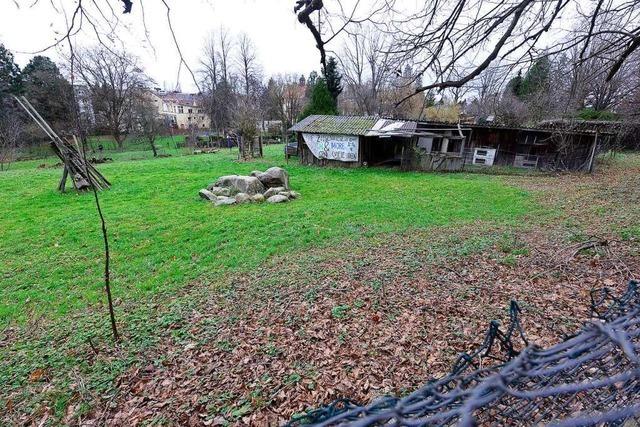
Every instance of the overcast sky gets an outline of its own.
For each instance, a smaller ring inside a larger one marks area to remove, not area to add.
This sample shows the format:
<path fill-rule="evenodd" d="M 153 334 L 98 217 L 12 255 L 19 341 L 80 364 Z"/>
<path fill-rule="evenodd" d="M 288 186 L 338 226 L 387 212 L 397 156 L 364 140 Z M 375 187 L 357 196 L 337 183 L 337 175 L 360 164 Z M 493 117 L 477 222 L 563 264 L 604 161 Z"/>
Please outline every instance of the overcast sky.
<path fill-rule="evenodd" d="M 293 10 L 294 0 L 167 0 L 172 7 L 172 23 L 186 59 L 194 69 L 198 67 L 198 61 L 202 47 L 209 34 L 223 26 L 233 33 L 247 32 L 258 48 L 260 61 L 266 75 L 285 73 L 308 74 L 319 67 L 319 57 L 312 36 L 304 26 L 298 23 Z M 35 0 L 0 0 L 0 42 L 15 53 L 18 64 L 24 66 L 33 55 L 28 53 L 43 49 L 66 31 L 64 16 L 52 7 L 53 2 L 60 10 L 62 5 L 70 16 L 77 2 L 73 0 L 41 0 L 33 7 L 29 7 Z M 148 74 L 161 86 L 175 87 L 179 60 L 167 24 L 166 9 L 160 0 L 147 0 L 143 1 L 149 36 L 155 51 L 146 40 L 141 22 L 141 11 L 139 2 L 134 0 L 134 9 L 131 15 L 120 16 L 121 22 L 117 32 L 130 50 L 140 57 Z M 83 32 L 76 37 L 76 44 L 94 44 L 95 38 L 86 24 Z M 186 91 L 195 89 L 187 73 L 183 72 L 180 81 L 182 89 Z M 119 14 L 121 7 L 120 1 L 109 0 Z M 59 56 L 55 49 L 44 53 L 57 60 Z"/>

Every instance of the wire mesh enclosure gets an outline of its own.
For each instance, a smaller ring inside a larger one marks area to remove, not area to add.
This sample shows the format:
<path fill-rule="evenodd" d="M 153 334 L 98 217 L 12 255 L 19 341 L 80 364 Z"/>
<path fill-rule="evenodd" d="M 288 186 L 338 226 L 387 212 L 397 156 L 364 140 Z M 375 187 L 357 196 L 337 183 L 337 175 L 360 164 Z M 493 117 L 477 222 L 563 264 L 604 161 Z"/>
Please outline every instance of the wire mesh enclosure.
<path fill-rule="evenodd" d="M 511 322 L 505 333 L 496 322 L 492 322 L 482 344 L 476 351 L 460 355 L 449 376 L 429 382 L 422 388 L 404 397 L 382 397 L 367 405 L 361 406 L 349 400 L 340 400 L 291 421 L 290 425 L 348 426 L 412 426 L 539 425 L 572 426 L 603 425 L 636 426 L 640 413 L 640 300 L 636 282 L 631 282 L 627 291 L 622 297 L 616 299 L 608 289 L 594 290 L 591 297 L 591 311 L 594 320 L 584 326 L 579 333 L 548 349 L 544 349 L 528 343 L 519 321 L 520 310 L 515 302 L 511 302 Z M 493 366 L 485 367 L 488 359 L 494 359 Z"/>

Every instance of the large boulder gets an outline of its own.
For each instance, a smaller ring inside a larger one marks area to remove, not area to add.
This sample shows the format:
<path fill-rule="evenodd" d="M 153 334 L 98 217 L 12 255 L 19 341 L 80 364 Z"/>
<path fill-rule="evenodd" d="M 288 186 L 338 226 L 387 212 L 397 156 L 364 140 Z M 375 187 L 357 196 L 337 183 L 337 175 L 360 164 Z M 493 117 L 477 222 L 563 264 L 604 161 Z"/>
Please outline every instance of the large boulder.
<path fill-rule="evenodd" d="M 212 186 L 216 187 L 228 188 L 232 196 L 239 193 L 245 193 L 249 195 L 253 195 L 264 192 L 265 188 L 261 181 L 258 178 L 249 176 L 230 175 L 228 176 L 224 176 L 218 179 Z"/>
<path fill-rule="evenodd" d="M 202 199 L 210 201 L 215 201 L 217 200 L 217 196 L 209 190 L 203 189 L 201 191 L 200 189 L 199 195 Z"/>
<path fill-rule="evenodd" d="M 289 198 L 283 195 L 274 195 L 267 199 L 267 202 L 275 204 L 276 203 L 281 203 L 288 202 L 289 200 Z"/>
<path fill-rule="evenodd" d="M 265 198 L 267 199 L 284 191 L 285 191 L 285 188 L 283 187 L 275 187 L 268 189 L 264 194 Z"/>
<path fill-rule="evenodd" d="M 251 176 L 255 177 L 260 180 L 263 185 L 268 188 L 279 187 L 284 187 L 287 191 L 289 188 L 289 176 L 288 172 L 284 169 L 277 167 L 272 167 L 265 171 L 264 173 L 259 171 L 255 171 L 251 173 Z"/>
<path fill-rule="evenodd" d="M 212 184 L 208 187 L 208 191 L 215 195 L 216 196 L 230 196 L 230 189 L 216 186 Z"/>
<path fill-rule="evenodd" d="M 251 200 L 251 196 L 250 196 L 246 193 L 239 193 L 235 196 L 235 200 L 236 200 L 238 204 L 249 203 Z"/>
<path fill-rule="evenodd" d="M 231 197 L 221 196 L 219 196 L 215 202 L 215 206 L 220 206 L 233 205 L 237 203 L 236 199 Z"/>
<path fill-rule="evenodd" d="M 257 194 L 253 196 L 251 196 L 251 201 L 257 203 L 261 203 L 265 201 L 266 200 L 264 195 L 262 194 Z"/>

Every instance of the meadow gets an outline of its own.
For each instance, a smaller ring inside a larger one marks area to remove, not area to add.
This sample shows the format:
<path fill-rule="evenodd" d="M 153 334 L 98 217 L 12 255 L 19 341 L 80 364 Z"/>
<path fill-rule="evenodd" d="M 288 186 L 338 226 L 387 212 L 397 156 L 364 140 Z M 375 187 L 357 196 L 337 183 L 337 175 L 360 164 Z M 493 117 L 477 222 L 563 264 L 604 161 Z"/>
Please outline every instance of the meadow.
<path fill-rule="evenodd" d="M 152 294 L 173 292 L 195 279 L 212 280 L 228 271 L 246 271 L 258 268 L 267 258 L 362 235 L 417 229 L 483 220 L 508 221 L 516 219 L 528 210 L 528 197 L 524 191 L 506 185 L 494 177 L 464 174 L 438 174 L 408 173 L 390 169 L 328 169 L 298 166 L 294 160 L 286 164 L 281 145 L 267 147 L 265 158 L 250 162 L 237 162 L 236 153 L 225 150 L 215 154 L 126 161 L 137 156 L 125 152 L 113 163 L 100 165 L 99 169 L 113 182 L 113 188 L 100 194 L 107 221 L 111 243 L 113 288 L 116 298 L 134 300 Z M 23 323 L 39 317 L 55 318 L 98 303 L 102 295 L 102 240 L 92 194 L 58 194 L 56 185 L 62 170 L 58 167 L 37 168 L 42 161 L 20 162 L 0 176 L 0 228 L 2 236 L 0 240 L 0 324 Z M 286 167 L 290 171 L 292 187 L 303 195 L 301 199 L 286 205 L 245 205 L 218 209 L 198 198 L 198 191 L 221 175 L 246 173 L 276 165 Z"/>
<path fill-rule="evenodd" d="M 124 152 L 108 147 L 104 154 L 115 161 L 97 166 L 114 185 L 100 194 L 110 236 L 112 284 L 121 342 L 113 343 L 105 310 L 102 237 L 92 194 L 59 193 L 55 190 L 62 171 L 53 157 L 17 162 L 0 177 L 0 424 L 79 425 L 86 421 L 113 424 L 134 418 L 155 425 L 183 425 L 193 412 L 193 393 L 199 394 L 198 414 L 210 422 L 223 417 L 230 425 L 250 415 L 257 424 L 282 423 L 298 411 L 324 404 L 334 390 L 336 371 L 352 386 L 342 392 L 366 402 L 376 396 L 375 388 L 363 387 L 365 381 L 391 381 L 391 391 L 401 393 L 419 386 L 424 378 L 447 371 L 458 353 L 477 343 L 490 319 L 506 320 L 508 300 L 517 299 L 525 308 L 525 328 L 547 344 L 574 330 L 584 319 L 589 290 L 594 286 L 625 286 L 629 272 L 637 271 L 638 218 L 633 208 L 638 192 L 639 156 L 631 154 L 602 160 L 597 174 L 515 176 L 508 169 L 500 176 L 483 173 L 418 173 L 386 168 L 335 169 L 302 166 L 284 159 L 282 145 L 266 146 L 264 158 L 242 163 L 232 149 L 204 155 L 189 155 L 189 150 L 177 147 L 175 139 L 160 139 L 161 153 L 172 157 L 154 158 L 143 144 L 129 144 Z M 243 174 L 273 166 L 286 167 L 300 199 L 282 205 L 257 204 L 217 207 L 199 198 L 198 191 L 223 174 Z M 603 236 L 616 246 L 572 257 L 560 272 L 553 271 L 559 254 L 592 236 Z M 408 336 L 403 352 L 418 362 L 397 371 L 396 352 L 380 352 L 375 348 L 395 348 L 397 336 Z M 361 370 L 343 371 L 344 354 L 362 354 Z"/>

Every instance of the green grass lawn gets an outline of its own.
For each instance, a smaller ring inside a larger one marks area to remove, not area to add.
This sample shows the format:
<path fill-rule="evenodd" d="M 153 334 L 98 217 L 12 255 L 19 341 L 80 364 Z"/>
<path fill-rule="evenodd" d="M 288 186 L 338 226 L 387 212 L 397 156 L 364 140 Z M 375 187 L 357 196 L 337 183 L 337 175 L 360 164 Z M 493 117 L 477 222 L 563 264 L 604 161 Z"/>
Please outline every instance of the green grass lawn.
<path fill-rule="evenodd" d="M 89 159 L 100 156 L 118 161 L 140 160 L 153 159 L 153 154 L 147 141 L 136 138 L 130 138 L 125 140 L 123 150 L 118 150 L 114 141 L 108 137 L 92 137 L 88 139 L 87 156 Z M 48 143 L 43 143 L 33 147 L 20 154 L 23 161 L 14 162 L 9 166 L 9 170 L 22 169 L 31 169 L 41 165 L 45 165 L 50 167 L 60 162 L 58 158 L 53 155 Z M 181 147 L 185 141 L 185 135 L 178 135 L 174 136 L 161 136 L 156 139 L 155 144 L 159 155 L 166 156 L 182 156 L 193 152 L 193 148 Z M 102 154 L 96 149 L 101 143 L 103 146 Z"/>
<path fill-rule="evenodd" d="M 531 207 L 526 192 L 505 185 L 494 177 L 475 175 L 410 173 L 387 169 L 333 169 L 298 166 L 295 160 L 286 166 L 282 154 L 282 146 L 269 146 L 264 159 L 248 163 L 236 162 L 236 154 L 225 150 L 213 155 L 187 156 L 135 161 L 118 161 L 98 167 L 113 184 L 113 189 L 100 194 L 111 238 L 113 290 L 116 298 L 132 300 L 159 293 L 175 291 L 195 279 L 212 279 L 227 271 L 256 269 L 269 257 L 362 234 L 378 233 L 482 220 L 510 221 L 518 218 Z M 0 176 L 0 324 L 22 323 L 39 315 L 54 319 L 75 310 L 96 304 L 102 297 L 102 240 L 92 194 L 59 193 L 55 190 L 62 170 L 58 168 L 37 169 L 37 162 L 26 162 Z M 302 198 L 291 203 L 278 205 L 246 205 L 217 208 L 199 199 L 197 191 L 224 174 L 241 174 L 275 165 L 285 166 L 291 173 L 291 186 L 302 194 Z"/>

